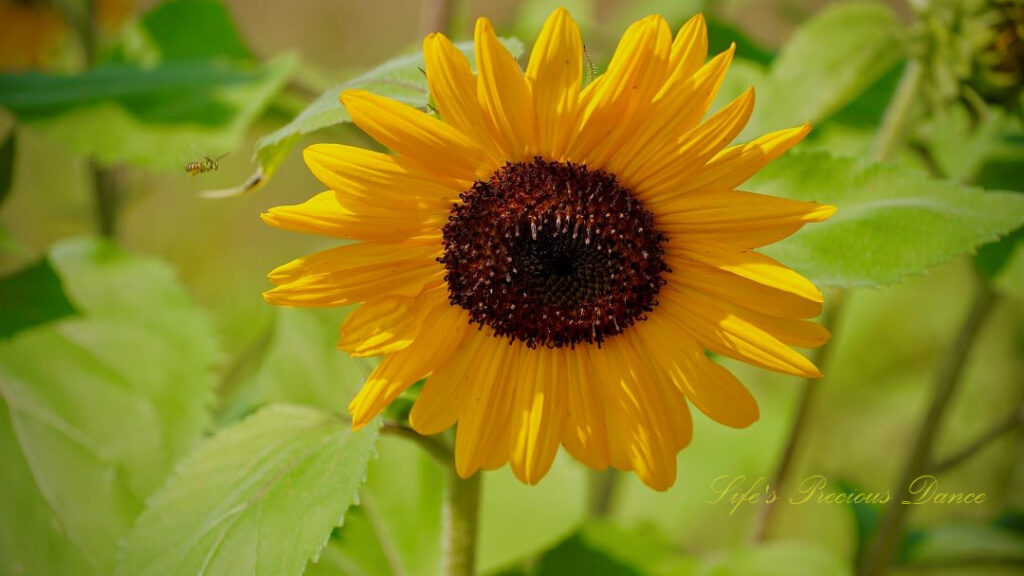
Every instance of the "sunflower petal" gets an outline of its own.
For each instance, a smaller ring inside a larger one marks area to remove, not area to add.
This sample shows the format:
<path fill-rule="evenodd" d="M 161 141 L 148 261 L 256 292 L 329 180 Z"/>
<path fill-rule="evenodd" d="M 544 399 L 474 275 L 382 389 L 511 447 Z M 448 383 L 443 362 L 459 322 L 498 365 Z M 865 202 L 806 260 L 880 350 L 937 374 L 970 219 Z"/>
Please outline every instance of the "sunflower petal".
<path fill-rule="evenodd" d="M 581 87 L 583 62 L 582 54 L 583 46 L 578 26 L 566 9 L 560 8 L 555 10 L 547 20 L 534 46 L 526 72 L 526 77 L 531 86 L 536 106 L 538 129 L 538 145 L 535 153 L 546 157 L 560 160 L 564 158 L 575 129 L 579 96 Z"/>
<path fill-rule="evenodd" d="M 680 257 L 726 271 L 773 288 L 787 292 L 815 302 L 823 302 L 823 297 L 820 291 L 807 279 L 769 257 L 751 250 L 736 248 L 714 243 L 691 244 L 684 247 L 668 245 L 666 251 L 670 258 Z"/>
<path fill-rule="evenodd" d="M 822 374 L 814 364 L 763 329 L 722 307 L 713 299 L 683 288 L 667 288 L 661 295 L 666 314 L 708 350 L 774 371 L 810 378 L 819 378 Z"/>
<path fill-rule="evenodd" d="M 510 420 L 511 434 L 511 450 L 510 464 L 515 475 L 526 484 L 536 484 L 550 469 L 560 442 L 560 434 L 563 426 L 566 406 L 566 384 L 561 370 L 563 362 L 560 350 L 538 349 L 528 351 L 524 359 L 526 364 L 515 386 L 515 398 Z"/>
<path fill-rule="evenodd" d="M 430 92 L 443 120 L 481 144 L 495 163 L 499 163 L 504 157 L 504 153 L 495 141 L 488 128 L 486 114 L 481 106 L 477 96 L 477 79 L 464 54 L 444 34 L 436 33 L 427 36 L 422 44 L 426 68 L 426 75 Z"/>
<path fill-rule="evenodd" d="M 486 18 L 479 18 L 476 24 L 474 37 L 478 70 L 477 79 L 477 96 L 490 124 L 492 134 L 504 151 L 508 161 L 520 161 L 528 159 L 537 140 L 535 111 L 529 85 L 513 56 L 499 42 L 491 24 Z"/>
<path fill-rule="evenodd" d="M 501 345 L 493 347 L 492 352 L 477 360 L 479 364 L 473 367 L 473 374 L 470 379 L 472 390 L 460 407 L 459 423 L 456 431 L 455 454 L 456 471 L 463 478 L 470 476 L 482 467 L 496 452 L 507 461 L 508 453 L 504 442 L 508 439 L 507 428 L 514 396 L 514 379 L 523 356 L 522 343 L 516 342 L 511 345 Z"/>
<path fill-rule="evenodd" d="M 679 183 L 673 194 L 682 194 L 703 189 L 716 190 L 731 190 L 742 184 L 770 162 L 780 156 L 801 141 L 811 130 L 810 123 L 797 127 L 773 132 L 760 137 L 748 143 L 734 146 L 721 151 L 710 160 L 701 170 L 685 181 Z"/>
<path fill-rule="evenodd" d="M 759 419 L 759 411 L 756 401 L 750 393 L 729 371 L 709 359 L 700 345 L 688 334 L 667 320 L 662 310 L 651 314 L 647 321 L 639 328 L 648 350 L 656 351 L 656 367 L 663 371 L 679 391 L 707 416 L 724 425 L 737 428 L 746 427 Z M 673 342 L 671 349 L 664 349 L 664 342 Z"/>
<path fill-rule="evenodd" d="M 341 326 L 338 347 L 354 357 L 367 357 L 389 354 L 407 348 L 414 340 L 430 313 L 438 307 L 448 305 L 445 290 L 428 290 L 416 298 L 400 296 L 386 296 L 367 301 L 350 314 Z"/>
<path fill-rule="evenodd" d="M 658 214 L 658 228 L 674 237 L 679 236 L 686 242 L 704 243 L 718 241 L 746 248 L 754 248 L 775 242 L 790 235 L 807 223 L 824 221 L 835 212 L 836 207 L 817 203 L 791 200 L 767 195 L 737 191 L 690 193 L 661 204 Z"/>
<path fill-rule="evenodd" d="M 498 167 L 489 161 L 482 147 L 457 129 L 427 114 L 400 102 L 376 95 L 364 90 L 348 90 L 341 95 L 341 100 L 355 124 L 373 138 L 388 148 L 430 170 L 462 181 L 472 181 L 489 176 Z"/>
<path fill-rule="evenodd" d="M 600 470 L 607 468 L 609 461 L 608 435 L 605 419 L 605 411 L 604 402 L 594 383 L 596 378 L 591 372 L 591 366 L 585 361 L 584 354 L 572 353 L 566 354 L 567 413 L 563 433 L 563 442 L 568 452 L 575 458 L 589 467 Z"/>
<path fill-rule="evenodd" d="M 445 306 L 436 308 L 428 315 L 414 341 L 408 348 L 388 355 L 371 374 L 360 391 L 350 404 L 349 409 L 353 419 L 353 428 L 358 429 L 367 423 L 411 385 L 445 363 L 456 351 L 469 327 L 468 318 L 463 310 L 457 307 Z"/>
<path fill-rule="evenodd" d="M 357 303 L 384 295 L 417 296 L 428 285 L 439 285 L 443 276 L 443 268 L 435 261 L 441 252 L 440 242 L 404 241 L 397 243 L 366 242 L 342 246 L 300 258 L 274 269 L 268 276 L 278 286 L 263 295 L 270 304 L 293 306 L 339 306 Z"/>

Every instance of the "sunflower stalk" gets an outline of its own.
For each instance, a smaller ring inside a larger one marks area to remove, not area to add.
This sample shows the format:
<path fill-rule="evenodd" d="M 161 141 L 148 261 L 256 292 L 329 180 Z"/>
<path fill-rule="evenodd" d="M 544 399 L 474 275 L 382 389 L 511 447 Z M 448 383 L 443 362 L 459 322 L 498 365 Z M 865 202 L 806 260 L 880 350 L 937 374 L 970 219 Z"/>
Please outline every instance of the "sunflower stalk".
<path fill-rule="evenodd" d="M 929 472 L 928 466 L 936 439 L 950 401 L 955 392 L 973 343 L 982 325 L 994 306 L 997 297 L 984 280 L 979 278 L 978 287 L 971 308 L 936 377 L 932 398 L 926 415 L 920 426 L 915 444 L 906 462 L 893 492 L 895 496 L 889 502 L 879 527 L 858 572 L 859 576 L 879 576 L 888 570 L 901 543 L 903 530 L 910 507 L 904 504 L 910 497 L 910 486 L 916 478 Z"/>
<path fill-rule="evenodd" d="M 459 476 L 452 461 L 448 469 L 448 484 L 442 510 L 442 540 L 441 573 L 446 576 L 473 576 L 475 568 L 476 546 L 478 530 L 479 505 L 482 473 L 478 472 L 465 479 Z"/>
<path fill-rule="evenodd" d="M 796 410 L 783 452 L 769 485 L 778 494 L 784 494 L 791 470 L 799 448 L 799 444 L 804 435 L 821 381 L 816 382 L 806 378 L 801 384 Z M 822 325 L 833 335 L 846 298 L 846 291 L 837 288 L 831 295 L 828 306 L 822 317 Z M 767 538 L 777 510 L 778 499 L 765 503 L 756 522 L 752 537 L 752 542 L 761 542 Z M 811 352 L 810 356 L 813 363 L 823 369 L 827 364 L 833 346 L 831 341 Z"/>

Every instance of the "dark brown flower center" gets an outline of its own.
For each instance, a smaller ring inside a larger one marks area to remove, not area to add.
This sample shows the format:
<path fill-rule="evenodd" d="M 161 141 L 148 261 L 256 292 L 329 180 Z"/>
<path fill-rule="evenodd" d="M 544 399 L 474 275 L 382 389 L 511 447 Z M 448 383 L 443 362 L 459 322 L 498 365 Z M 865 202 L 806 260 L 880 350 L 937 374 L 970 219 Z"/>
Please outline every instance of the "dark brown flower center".
<path fill-rule="evenodd" d="M 445 250 L 440 262 L 444 264 L 451 303 L 469 311 L 472 322 L 491 327 L 497 336 L 525 342 L 529 346 L 559 347 L 583 342 L 597 343 L 626 329 L 657 305 L 656 297 L 668 269 L 662 258 L 664 236 L 654 228 L 653 216 L 610 174 L 569 163 L 547 162 L 538 159 L 531 163 L 509 163 L 494 173 L 488 181 L 479 181 L 459 196 L 463 202 L 454 205 L 443 231 Z"/>

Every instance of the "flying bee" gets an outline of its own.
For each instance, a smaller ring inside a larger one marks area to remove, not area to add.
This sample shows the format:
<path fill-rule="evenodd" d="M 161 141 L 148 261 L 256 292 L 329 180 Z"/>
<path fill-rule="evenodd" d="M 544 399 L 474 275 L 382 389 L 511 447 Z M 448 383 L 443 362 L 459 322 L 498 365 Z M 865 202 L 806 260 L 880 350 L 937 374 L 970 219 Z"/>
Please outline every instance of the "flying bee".
<path fill-rule="evenodd" d="M 189 176 L 193 176 L 207 172 L 216 171 L 219 167 L 219 161 L 229 154 L 226 153 L 214 159 L 213 159 L 205 155 L 202 160 L 188 162 L 185 167 L 185 171 Z"/>

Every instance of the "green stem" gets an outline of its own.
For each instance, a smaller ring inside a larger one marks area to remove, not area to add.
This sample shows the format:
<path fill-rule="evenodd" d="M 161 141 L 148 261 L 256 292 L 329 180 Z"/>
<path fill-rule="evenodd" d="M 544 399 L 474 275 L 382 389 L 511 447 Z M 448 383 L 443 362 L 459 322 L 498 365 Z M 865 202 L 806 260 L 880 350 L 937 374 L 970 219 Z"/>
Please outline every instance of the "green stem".
<path fill-rule="evenodd" d="M 859 576 L 879 576 L 888 570 L 902 539 L 903 529 L 910 507 L 904 504 L 910 497 L 909 488 L 915 479 L 928 472 L 927 465 L 931 456 L 932 447 L 950 401 L 955 391 L 973 342 L 996 300 L 995 295 L 985 283 L 981 281 L 967 317 L 948 353 L 937 375 L 930 405 L 918 432 L 916 441 L 893 492 L 894 496 L 889 502 L 878 531 L 874 537 L 858 572 Z"/>
<path fill-rule="evenodd" d="M 611 512 L 619 477 L 618 471 L 611 468 L 602 471 L 594 470 L 588 470 L 588 482 L 589 486 L 588 499 L 588 514 L 593 518 L 607 518 Z"/>
<path fill-rule="evenodd" d="M 420 434 L 411 428 L 403 424 L 389 421 L 385 421 L 382 426 L 381 433 L 398 436 L 412 441 L 416 443 L 443 466 L 449 466 L 453 461 L 453 453 L 450 447 L 436 436 L 425 436 Z"/>
<path fill-rule="evenodd" d="M 459 477 L 452 461 L 448 470 L 448 485 L 442 511 L 442 560 L 441 573 L 445 576 L 473 576 L 475 567 L 476 544 L 478 529 L 478 516 L 482 473 L 478 472 L 469 478 L 465 479 Z"/>
<path fill-rule="evenodd" d="M 450 27 L 450 21 L 452 16 L 453 0 L 424 0 L 421 5 L 420 34 L 422 36 L 437 32 L 447 33 Z"/>
<path fill-rule="evenodd" d="M 116 168 L 109 168 L 100 166 L 94 161 L 90 161 L 90 171 L 92 175 L 95 201 L 95 208 L 100 234 L 108 238 L 115 238 L 117 231 L 117 216 L 119 211 L 121 198 L 121 176 Z"/>
<path fill-rule="evenodd" d="M 777 505 L 785 491 L 791 470 L 810 419 L 811 407 L 814 404 L 817 392 L 822 385 L 822 380 L 814 381 L 806 378 L 801 384 L 795 413 L 783 452 L 769 485 L 781 497 L 766 503 L 761 507 L 761 513 L 756 522 L 752 536 L 753 542 L 761 542 L 767 538 L 777 511 Z M 822 325 L 834 335 L 835 327 L 845 300 L 845 291 L 836 290 L 832 295 L 822 318 Z M 831 340 L 809 354 L 811 360 L 823 371 L 829 359 L 834 340 Z"/>
<path fill-rule="evenodd" d="M 929 468 L 931 474 L 936 476 L 953 468 L 972 457 L 1001 436 L 1018 428 L 1024 423 L 1024 403 L 1016 408 L 1009 416 L 986 431 L 973 442 L 954 454 L 933 464 Z"/>
<path fill-rule="evenodd" d="M 873 146 L 872 155 L 875 159 L 882 161 L 889 160 L 905 139 L 908 125 L 913 107 L 917 101 L 923 78 L 923 68 L 917 60 L 910 60 L 906 65 L 892 99 L 887 108 Z"/>

